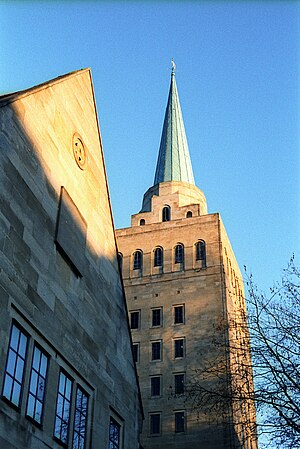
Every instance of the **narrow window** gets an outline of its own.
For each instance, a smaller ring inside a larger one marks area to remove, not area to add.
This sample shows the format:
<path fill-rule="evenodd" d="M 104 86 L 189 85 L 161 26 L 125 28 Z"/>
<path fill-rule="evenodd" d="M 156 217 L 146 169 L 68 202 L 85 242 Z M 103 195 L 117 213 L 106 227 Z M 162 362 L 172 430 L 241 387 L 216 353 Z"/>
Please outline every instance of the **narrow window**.
<path fill-rule="evenodd" d="M 75 412 L 74 424 L 72 449 L 84 449 L 86 441 L 86 429 L 87 421 L 88 401 L 88 397 L 83 391 L 80 387 L 77 387 L 76 397 Z"/>
<path fill-rule="evenodd" d="M 161 267 L 163 264 L 163 252 L 162 248 L 158 247 L 154 249 L 154 267 Z"/>
<path fill-rule="evenodd" d="M 139 362 L 139 343 L 134 343 L 133 346 L 133 354 L 134 362 L 137 363 Z"/>
<path fill-rule="evenodd" d="M 178 263 L 183 263 L 183 257 L 184 253 L 183 246 L 182 244 L 179 244 L 175 246 L 174 255 L 175 264 Z"/>
<path fill-rule="evenodd" d="M 152 361 L 161 360 L 161 343 L 160 341 L 158 342 L 152 342 Z"/>
<path fill-rule="evenodd" d="M 154 376 L 156 377 L 151 377 L 151 397 L 160 396 L 161 392 L 161 381 L 160 376 Z"/>
<path fill-rule="evenodd" d="M 161 321 L 162 309 L 160 308 L 155 308 L 157 309 L 152 309 L 152 325 L 153 327 L 157 326 L 161 326 Z"/>
<path fill-rule="evenodd" d="M 20 406 L 21 392 L 24 376 L 24 369 L 26 357 L 28 337 L 13 323 L 11 330 L 5 373 L 3 392 L 3 397 L 13 404 L 18 407 Z"/>
<path fill-rule="evenodd" d="M 122 274 L 123 264 L 123 254 L 119 252 L 118 251 L 117 257 L 119 269 Z"/>
<path fill-rule="evenodd" d="M 139 250 L 138 250 L 134 253 L 133 260 L 133 269 L 136 270 L 140 270 L 142 267 L 142 252 Z"/>
<path fill-rule="evenodd" d="M 45 390 L 47 373 L 48 361 L 48 357 L 35 345 L 33 354 L 31 370 L 30 379 L 29 390 L 27 406 L 26 415 L 31 418 L 37 423 L 41 424 L 42 420 L 42 416 L 45 398 Z"/>
<path fill-rule="evenodd" d="M 169 206 L 165 206 L 162 210 L 162 221 L 165 222 L 170 221 L 170 208 Z"/>
<path fill-rule="evenodd" d="M 133 329 L 137 329 L 139 328 L 140 316 L 140 312 L 138 311 L 133 311 L 135 312 L 130 312 L 130 328 Z"/>
<path fill-rule="evenodd" d="M 121 447 L 121 427 L 119 423 L 112 418 L 110 418 L 109 433 L 109 449 L 120 449 Z"/>
<path fill-rule="evenodd" d="M 184 339 L 177 339 L 175 340 L 174 341 L 174 357 L 176 358 L 180 358 L 184 357 Z"/>
<path fill-rule="evenodd" d="M 175 394 L 183 394 L 184 392 L 184 374 L 175 374 L 174 376 L 174 380 Z"/>
<path fill-rule="evenodd" d="M 179 306 L 174 306 L 174 324 L 180 324 L 184 323 L 184 306 L 182 305 L 177 305 Z"/>
<path fill-rule="evenodd" d="M 174 416 L 175 420 L 175 433 L 184 432 L 185 430 L 185 420 L 184 411 L 178 411 L 180 412 L 175 412 Z"/>
<path fill-rule="evenodd" d="M 62 371 L 60 372 L 59 381 L 56 409 L 55 420 L 54 437 L 66 445 L 68 441 L 70 414 L 72 382 L 70 378 L 68 378 Z"/>
<path fill-rule="evenodd" d="M 186 215 L 186 218 L 191 218 L 192 216 L 192 212 L 190 211 L 188 211 Z"/>
<path fill-rule="evenodd" d="M 204 241 L 202 240 L 201 240 L 196 243 L 196 261 L 202 261 L 202 267 L 205 268 L 206 266 L 206 246 Z"/>
<path fill-rule="evenodd" d="M 144 226 L 145 224 L 145 219 L 141 219 L 139 223 L 141 225 L 139 226 Z"/>
<path fill-rule="evenodd" d="M 161 432 L 161 414 L 159 413 L 154 413 L 150 415 L 150 434 L 153 435 L 159 435 Z"/>

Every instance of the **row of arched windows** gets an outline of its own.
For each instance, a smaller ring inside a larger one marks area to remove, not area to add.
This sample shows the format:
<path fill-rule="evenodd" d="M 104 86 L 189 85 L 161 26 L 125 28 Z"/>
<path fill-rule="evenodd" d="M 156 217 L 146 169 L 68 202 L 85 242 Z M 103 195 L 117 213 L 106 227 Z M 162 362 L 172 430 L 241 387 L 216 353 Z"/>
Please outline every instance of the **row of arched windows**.
<path fill-rule="evenodd" d="M 171 207 L 167 205 L 163 207 L 162 212 L 162 222 L 167 222 L 171 220 Z M 140 218 L 139 224 L 140 226 L 144 226 L 146 224 L 144 218 L 142 218 L 141 220 Z M 191 218 L 193 215 L 192 211 L 188 211 L 186 214 L 186 218 Z"/>
<path fill-rule="evenodd" d="M 196 262 L 200 262 L 202 268 L 206 268 L 206 245 L 204 240 L 199 240 L 194 244 L 195 252 L 195 258 Z M 178 243 L 174 248 L 173 255 L 174 260 L 174 264 L 184 264 L 184 246 L 182 243 Z M 132 260 L 132 270 L 142 270 L 143 264 L 143 254 L 142 250 L 137 250 L 133 253 Z M 153 252 L 153 267 L 163 267 L 164 251 L 162 247 L 156 247 Z M 122 269 L 122 255 L 120 252 L 118 256 L 120 266 Z"/>

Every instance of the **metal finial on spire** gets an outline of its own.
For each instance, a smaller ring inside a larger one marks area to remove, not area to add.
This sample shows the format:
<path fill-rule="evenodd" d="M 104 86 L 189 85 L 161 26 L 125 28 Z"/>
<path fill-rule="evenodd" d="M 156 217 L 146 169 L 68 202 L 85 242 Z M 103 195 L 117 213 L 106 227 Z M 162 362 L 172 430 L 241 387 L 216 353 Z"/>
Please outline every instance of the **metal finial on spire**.
<path fill-rule="evenodd" d="M 175 74 L 176 66 L 176 65 L 173 58 L 172 58 L 171 62 L 172 66 L 172 74 Z"/>

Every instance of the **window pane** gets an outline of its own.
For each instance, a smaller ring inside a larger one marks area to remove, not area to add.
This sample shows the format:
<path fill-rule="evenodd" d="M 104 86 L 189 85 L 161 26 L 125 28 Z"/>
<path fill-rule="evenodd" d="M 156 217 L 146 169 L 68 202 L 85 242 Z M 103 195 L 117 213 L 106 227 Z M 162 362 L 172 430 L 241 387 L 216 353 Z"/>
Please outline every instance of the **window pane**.
<path fill-rule="evenodd" d="M 184 311 L 183 306 L 175 306 L 174 309 L 174 323 L 177 324 L 183 323 L 183 316 L 184 318 L 183 309 Z"/>
<path fill-rule="evenodd" d="M 4 385 L 3 396 L 10 400 L 11 399 L 11 395 L 13 383 L 13 379 L 8 375 L 6 375 Z"/>
<path fill-rule="evenodd" d="M 36 407 L 34 419 L 39 423 L 41 423 L 42 409 L 42 403 L 40 401 L 36 401 Z"/>
<path fill-rule="evenodd" d="M 16 352 L 18 349 L 18 345 L 20 332 L 18 328 L 14 325 L 13 324 L 11 336 L 10 347 L 12 347 Z"/>
<path fill-rule="evenodd" d="M 20 336 L 19 349 L 19 353 L 23 359 L 24 358 L 25 358 L 27 343 L 27 338 L 21 331 Z"/>
<path fill-rule="evenodd" d="M 152 360 L 160 360 L 161 356 L 161 343 L 159 342 L 153 342 L 152 345 Z"/>
<path fill-rule="evenodd" d="M 28 397 L 27 411 L 27 415 L 31 417 L 34 417 L 34 413 L 35 399 L 30 393 Z"/>
<path fill-rule="evenodd" d="M 11 400 L 14 404 L 18 406 L 19 404 L 20 395 L 21 391 L 21 385 L 16 382 L 14 382 L 12 396 Z"/>
<path fill-rule="evenodd" d="M 184 341 L 183 339 L 179 339 L 174 341 L 175 345 L 175 358 L 179 358 L 184 356 Z"/>
<path fill-rule="evenodd" d="M 56 418 L 54 434 L 58 439 L 67 444 L 68 434 L 70 414 L 70 404 L 72 385 L 72 381 L 62 372 L 60 372 L 59 387 L 59 392 L 57 396 L 56 414 Z"/>
<path fill-rule="evenodd" d="M 175 432 L 184 432 L 185 428 L 185 425 L 184 412 L 176 412 L 175 415 Z"/>
<path fill-rule="evenodd" d="M 41 360 L 40 369 L 40 373 L 45 379 L 46 375 L 47 368 L 48 362 L 48 358 L 43 354 L 42 353 Z"/>
<path fill-rule="evenodd" d="M 136 364 L 139 360 L 138 361 L 139 357 L 139 345 L 137 344 L 133 344 L 133 352 L 134 362 L 136 362 Z"/>
<path fill-rule="evenodd" d="M 10 349 L 9 352 L 7 366 L 7 372 L 13 376 L 14 376 L 14 373 L 16 362 L 17 357 L 15 352 L 14 351 Z"/>
<path fill-rule="evenodd" d="M 152 377 L 151 380 L 151 396 L 159 396 L 160 394 L 160 377 L 158 376 L 156 377 Z"/>
<path fill-rule="evenodd" d="M 130 325 L 131 329 L 138 329 L 139 327 L 139 312 L 137 311 L 130 313 Z"/>
<path fill-rule="evenodd" d="M 16 380 L 21 383 L 23 375 L 24 363 L 23 358 L 22 360 L 19 356 L 17 359 L 15 375 Z"/>
<path fill-rule="evenodd" d="M 178 374 L 180 375 L 175 375 L 175 394 L 180 394 L 184 393 L 184 375 L 182 374 Z"/>
<path fill-rule="evenodd" d="M 153 414 L 151 415 L 150 416 L 150 433 L 153 434 L 159 434 L 160 432 L 160 414 Z"/>

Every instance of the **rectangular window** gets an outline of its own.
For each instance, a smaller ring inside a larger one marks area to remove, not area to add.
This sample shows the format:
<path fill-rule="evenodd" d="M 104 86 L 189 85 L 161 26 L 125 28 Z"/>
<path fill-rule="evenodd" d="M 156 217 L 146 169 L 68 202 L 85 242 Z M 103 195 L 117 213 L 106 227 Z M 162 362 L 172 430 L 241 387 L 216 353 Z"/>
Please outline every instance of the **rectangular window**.
<path fill-rule="evenodd" d="M 174 324 L 180 324 L 184 323 L 184 306 L 182 305 L 178 305 L 180 306 L 174 306 Z"/>
<path fill-rule="evenodd" d="M 45 398 L 45 392 L 46 382 L 48 363 L 48 357 L 39 347 L 35 346 L 33 353 L 31 370 L 29 388 L 26 416 L 30 417 L 37 423 L 41 424 L 44 404 Z"/>
<path fill-rule="evenodd" d="M 174 376 L 174 380 L 175 394 L 183 394 L 184 392 L 184 374 L 175 374 Z"/>
<path fill-rule="evenodd" d="M 175 412 L 174 416 L 175 420 L 175 433 L 185 432 L 185 416 L 184 411 L 178 411 L 180 412 Z"/>
<path fill-rule="evenodd" d="M 161 380 L 160 376 L 150 377 L 151 381 L 151 395 L 152 397 L 156 396 L 160 396 L 161 392 Z"/>
<path fill-rule="evenodd" d="M 26 359 L 28 338 L 20 329 L 16 324 L 12 324 L 7 358 L 5 375 L 4 379 L 3 396 L 4 397 L 13 404 L 18 407 L 20 406 L 21 394 L 22 385 L 23 385 L 25 361 Z"/>
<path fill-rule="evenodd" d="M 184 357 L 184 339 L 182 338 L 183 339 L 178 339 L 174 340 L 174 357 L 176 358 L 180 358 Z"/>
<path fill-rule="evenodd" d="M 139 327 L 140 316 L 140 312 L 138 311 L 133 311 L 135 312 L 130 312 L 130 328 L 133 329 L 138 329 Z"/>
<path fill-rule="evenodd" d="M 84 449 L 86 441 L 86 427 L 87 421 L 88 401 L 88 397 L 78 385 L 76 395 L 75 416 L 74 421 L 73 440 L 72 449 Z"/>
<path fill-rule="evenodd" d="M 121 447 L 121 427 L 119 423 L 112 418 L 110 418 L 109 435 L 109 449 L 120 449 Z"/>
<path fill-rule="evenodd" d="M 139 343 L 134 343 L 133 346 L 133 352 L 134 362 L 137 363 L 139 362 Z"/>
<path fill-rule="evenodd" d="M 152 361 L 159 360 L 161 360 L 161 342 L 159 341 L 155 342 L 152 342 Z"/>
<path fill-rule="evenodd" d="M 65 374 L 61 371 L 60 373 L 56 408 L 55 421 L 54 436 L 63 443 L 67 444 L 68 440 L 69 427 L 70 417 L 71 395 L 72 387 L 72 380 Z"/>
<path fill-rule="evenodd" d="M 162 310 L 161 308 L 155 308 L 157 309 L 152 309 L 152 325 L 153 327 L 157 326 L 161 326 Z"/>
<path fill-rule="evenodd" d="M 153 435 L 159 435 L 161 432 L 161 414 L 159 413 L 152 413 L 154 414 L 150 414 L 150 434 Z"/>

